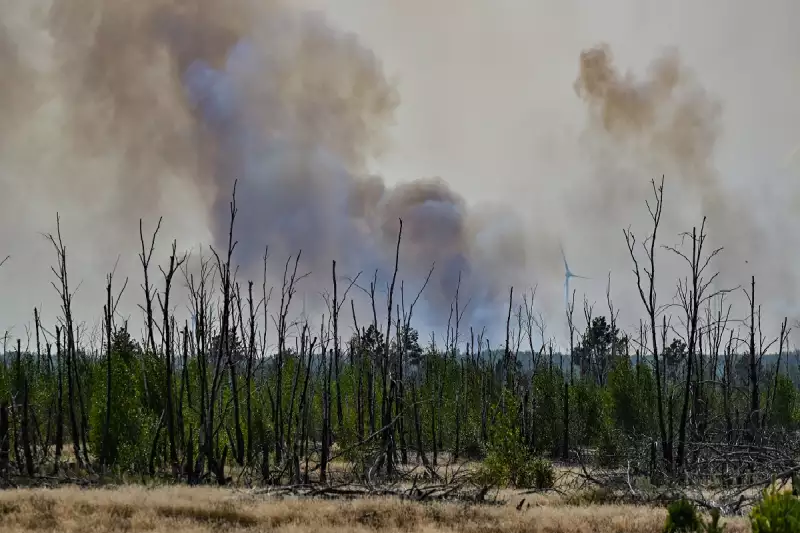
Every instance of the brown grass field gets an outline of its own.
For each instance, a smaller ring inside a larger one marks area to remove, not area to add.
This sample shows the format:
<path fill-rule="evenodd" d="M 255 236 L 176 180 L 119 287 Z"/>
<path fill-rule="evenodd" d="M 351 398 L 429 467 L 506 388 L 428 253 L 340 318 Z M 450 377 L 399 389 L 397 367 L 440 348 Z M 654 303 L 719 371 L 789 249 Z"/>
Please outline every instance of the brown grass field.
<path fill-rule="evenodd" d="M 554 497 L 506 495 L 507 504 L 487 506 L 448 504 L 419 504 L 387 499 L 367 499 L 347 501 L 271 499 L 268 495 L 229 489 L 166 487 L 151 489 L 140 487 L 126 487 L 117 489 L 85 489 L 74 488 L 15 490 L 0 493 L 0 531 L 10 533 L 29 531 L 65 532 L 161 532 L 262 531 L 296 533 L 329 532 L 401 532 L 533 533 L 540 532 L 653 533 L 662 531 L 665 515 L 664 509 L 613 505 L 568 506 Z M 726 519 L 728 533 L 746 532 L 750 529 L 744 519 Z M 525 496 L 527 502 L 521 511 L 516 510 L 517 504 Z"/>

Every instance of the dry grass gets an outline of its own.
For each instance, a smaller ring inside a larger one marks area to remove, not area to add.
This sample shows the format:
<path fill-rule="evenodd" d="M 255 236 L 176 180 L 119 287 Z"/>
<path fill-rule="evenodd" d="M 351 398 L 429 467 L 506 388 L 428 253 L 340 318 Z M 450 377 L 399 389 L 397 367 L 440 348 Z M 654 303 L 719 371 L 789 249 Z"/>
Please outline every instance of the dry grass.
<path fill-rule="evenodd" d="M 569 507 L 551 498 L 528 496 L 530 507 L 516 512 L 517 497 L 504 506 L 468 506 L 448 504 L 417 504 L 381 499 L 350 501 L 275 501 L 256 494 L 238 491 L 204 488 L 194 489 L 182 487 L 151 489 L 128 487 L 117 490 L 83 490 L 72 488 L 9 491 L 0 494 L 0 531 L 11 533 L 24 531 L 93 532 L 160 532 L 263 531 L 295 533 L 330 532 L 428 532 L 505 533 L 660 532 L 665 514 L 661 509 L 607 505 Z M 737 533 L 750 530 L 743 521 L 729 521 L 728 533 Z"/>

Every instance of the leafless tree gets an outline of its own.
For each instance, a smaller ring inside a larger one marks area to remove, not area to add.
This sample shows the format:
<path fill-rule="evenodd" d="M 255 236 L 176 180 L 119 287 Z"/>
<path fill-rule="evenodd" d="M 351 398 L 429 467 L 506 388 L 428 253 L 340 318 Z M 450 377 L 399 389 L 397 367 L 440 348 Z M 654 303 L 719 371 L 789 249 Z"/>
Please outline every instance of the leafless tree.
<path fill-rule="evenodd" d="M 651 341 L 650 351 L 652 355 L 656 380 L 658 419 L 659 428 L 665 461 L 671 465 L 673 460 L 672 445 L 667 436 L 662 389 L 662 375 L 659 355 L 657 325 L 658 306 L 656 284 L 656 259 L 657 235 L 663 211 L 664 176 L 658 186 L 653 179 L 652 184 L 654 196 L 654 204 L 647 200 L 646 205 L 652 221 L 653 226 L 652 233 L 641 243 L 645 253 L 645 264 L 641 266 L 635 249 L 637 241 L 633 232 L 629 229 L 623 231 L 630 255 L 634 265 L 633 272 L 636 278 L 639 294 L 648 316 Z"/>

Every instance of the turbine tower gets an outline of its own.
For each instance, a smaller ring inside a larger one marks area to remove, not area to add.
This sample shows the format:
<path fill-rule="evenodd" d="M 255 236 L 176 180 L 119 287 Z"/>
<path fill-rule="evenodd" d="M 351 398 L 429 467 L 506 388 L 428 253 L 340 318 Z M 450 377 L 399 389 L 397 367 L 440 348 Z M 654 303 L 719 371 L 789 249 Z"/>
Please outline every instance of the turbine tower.
<path fill-rule="evenodd" d="M 564 251 L 561 245 L 561 251 L 565 269 L 565 281 L 564 285 L 565 289 L 565 308 L 568 313 L 569 311 L 569 283 L 571 278 L 584 279 L 590 279 L 590 278 L 572 273 L 568 265 Z"/>

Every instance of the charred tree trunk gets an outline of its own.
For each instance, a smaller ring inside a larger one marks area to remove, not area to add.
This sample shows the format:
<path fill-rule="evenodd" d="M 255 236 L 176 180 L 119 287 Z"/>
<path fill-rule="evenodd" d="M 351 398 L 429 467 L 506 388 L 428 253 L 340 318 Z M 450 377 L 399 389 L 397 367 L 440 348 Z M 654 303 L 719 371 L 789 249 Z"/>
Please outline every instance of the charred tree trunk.
<path fill-rule="evenodd" d="M 750 405 L 749 421 L 748 425 L 749 437 L 751 441 L 755 441 L 757 434 L 757 429 L 759 425 L 760 395 L 759 386 L 759 372 L 755 338 L 756 332 L 755 280 L 754 276 L 751 277 L 751 289 L 749 297 L 750 309 L 749 354 Z"/>
<path fill-rule="evenodd" d="M 0 472 L 4 477 L 8 475 L 10 466 L 10 448 L 9 425 L 8 402 L 4 399 L 0 405 Z"/>
<path fill-rule="evenodd" d="M 337 429 L 337 433 L 341 433 L 343 428 L 344 420 L 340 379 L 340 352 L 338 326 L 339 312 L 338 293 L 338 289 L 336 271 L 336 261 L 332 261 L 332 268 L 333 294 L 333 305 L 331 310 L 333 331 L 333 353 L 336 390 Z"/>
<path fill-rule="evenodd" d="M 570 440 L 569 436 L 570 426 L 569 390 L 569 382 L 565 380 L 563 389 L 564 405 L 563 410 L 564 424 L 562 446 L 562 460 L 566 463 L 569 459 L 569 452 Z"/>
<path fill-rule="evenodd" d="M 248 287 L 249 327 L 249 334 L 247 358 L 246 377 L 245 383 L 246 387 L 246 394 L 245 398 L 246 406 L 247 435 L 246 452 L 246 456 L 247 464 L 251 464 L 253 455 L 253 422 L 252 401 L 253 375 L 256 345 L 256 334 L 255 313 L 253 297 L 253 282 L 249 282 Z"/>
<path fill-rule="evenodd" d="M 327 472 L 328 462 L 330 455 L 330 408 L 331 404 L 330 397 L 330 384 L 331 362 L 326 359 L 327 354 L 323 347 L 322 354 L 323 387 L 322 402 L 322 443 L 320 465 L 320 482 L 327 483 Z"/>
<path fill-rule="evenodd" d="M 61 328 L 56 327 L 56 355 L 57 389 L 57 395 L 55 411 L 55 452 L 53 470 L 53 476 L 57 475 L 59 471 L 63 447 L 63 384 L 62 359 Z"/>
<path fill-rule="evenodd" d="M 166 409 L 165 413 L 169 451 L 169 458 L 173 475 L 177 478 L 180 474 L 180 465 L 177 454 L 173 382 L 174 376 L 174 322 L 171 317 L 169 304 L 173 277 L 180 267 L 186 260 L 186 255 L 179 259 L 176 254 L 177 243 L 173 240 L 168 270 L 161 269 L 165 282 L 163 297 L 159 297 L 163 318 L 163 335 L 165 370 Z"/>
<path fill-rule="evenodd" d="M 21 437 L 25 466 L 25 471 L 30 478 L 34 475 L 34 469 L 33 456 L 30 439 L 31 435 L 30 428 L 29 395 L 28 378 L 24 363 L 21 357 L 21 342 L 18 338 L 17 343 L 17 371 L 18 389 L 21 394 L 22 403 L 21 424 Z"/>

